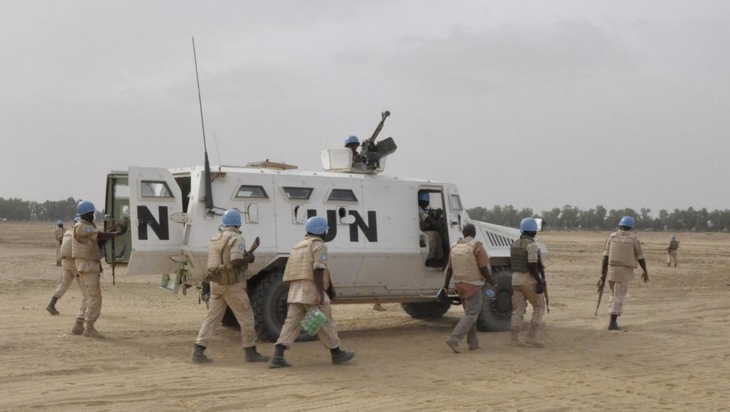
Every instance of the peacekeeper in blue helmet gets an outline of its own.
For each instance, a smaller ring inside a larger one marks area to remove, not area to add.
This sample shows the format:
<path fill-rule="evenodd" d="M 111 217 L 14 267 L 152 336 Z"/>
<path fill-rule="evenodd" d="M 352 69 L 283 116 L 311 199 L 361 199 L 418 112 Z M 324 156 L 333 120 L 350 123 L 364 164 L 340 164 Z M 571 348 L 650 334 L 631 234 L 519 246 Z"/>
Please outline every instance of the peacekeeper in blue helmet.
<path fill-rule="evenodd" d="M 634 226 L 634 219 L 629 216 L 623 216 L 619 222 L 617 231 L 611 234 L 606 241 L 603 254 L 601 278 L 599 284 L 603 283 L 607 278 L 612 294 L 609 301 L 610 319 L 608 330 L 620 330 L 616 320 L 622 313 L 624 300 L 627 294 L 629 283 L 635 276 L 634 269 L 640 265 L 643 271 L 641 276 L 644 283 L 648 282 L 649 277 L 640 242 L 632 230 Z"/>
<path fill-rule="evenodd" d="M 429 267 L 442 267 L 446 265 L 443 258 L 444 253 L 442 243 L 442 238 L 440 232 L 441 225 L 438 220 L 434 210 L 430 209 L 430 196 L 428 192 L 423 191 L 419 191 L 418 196 L 418 212 L 420 229 L 428 236 L 428 241 L 429 253 L 425 265 Z"/>
<path fill-rule="evenodd" d="M 523 218 L 520 224 L 521 237 L 513 242 L 510 249 L 510 258 L 512 273 L 512 304 L 513 308 L 511 322 L 511 341 L 519 346 L 531 345 L 539 347 L 543 347 L 545 343 L 537 338 L 537 333 L 541 324 L 546 308 L 544 280 L 540 276 L 540 268 L 542 264 L 540 250 L 534 239 L 538 230 L 538 223 L 533 217 Z M 529 328 L 526 339 L 522 332 L 524 316 L 526 312 L 528 301 L 533 310 Z"/>
<path fill-rule="evenodd" d="M 352 167 L 365 169 L 365 159 L 357 151 L 360 145 L 360 142 L 357 136 L 351 135 L 346 138 L 344 142 L 344 146 L 352 151 Z"/>
<path fill-rule="evenodd" d="M 204 351 L 220 325 L 228 306 L 230 307 L 240 326 L 242 341 L 246 362 L 267 362 L 269 358 L 258 353 L 256 349 L 256 336 L 253 310 L 250 303 L 246 287 L 246 278 L 245 274 L 248 264 L 254 262 L 255 258 L 253 253 L 247 253 L 244 239 L 240 230 L 242 223 L 240 213 L 234 209 L 229 209 L 223 214 L 222 221 L 223 229 L 213 235 L 209 242 L 209 249 L 206 281 L 209 282 L 211 299 L 208 313 L 201 327 L 195 343 L 192 358 L 193 363 L 208 363 L 214 360 L 205 355 Z"/>
<path fill-rule="evenodd" d="M 280 368 L 292 366 L 284 358 L 284 350 L 289 349 L 298 336 L 301 330 L 301 322 L 308 310 L 318 307 L 324 313 L 326 320 L 317 333 L 320 342 L 330 351 L 332 363 L 336 365 L 348 362 L 356 356 L 354 352 L 342 350 L 335 323 L 332 316 L 330 299 L 335 297 L 335 293 L 330 280 L 328 251 L 323 239 L 328 229 L 328 222 L 322 217 L 316 216 L 308 219 L 305 225 L 306 234 L 304 239 L 294 247 L 288 259 L 284 274 L 283 281 L 289 288 L 287 299 L 288 307 L 286 319 L 275 347 L 275 352 L 269 363 L 269 368 Z"/>
<path fill-rule="evenodd" d="M 101 260 L 104 256 L 101 247 L 105 241 L 124 234 L 128 230 L 126 221 L 120 225 L 121 231 L 117 232 L 113 231 L 106 232 L 98 229 L 94 222 L 95 206 L 90 201 L 82 201 L 77 205 L 78 222 L 74 225 L 71 240 L 71 255 L 74 260 L 84 295 L 79 313 L 72 329 L 72 334 L 95 338 L 104 338 L 104 336 L 95 329 L 95 324 L 101 314 L 102 298 L 100 285 L 101 267 Z"/>

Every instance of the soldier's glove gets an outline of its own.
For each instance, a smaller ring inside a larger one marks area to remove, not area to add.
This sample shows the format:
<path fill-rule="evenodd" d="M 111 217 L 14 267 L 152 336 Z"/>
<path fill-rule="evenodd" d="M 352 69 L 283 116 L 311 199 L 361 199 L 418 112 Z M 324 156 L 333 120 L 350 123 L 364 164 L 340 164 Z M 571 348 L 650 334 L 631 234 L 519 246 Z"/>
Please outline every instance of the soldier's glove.
<path fill-rule="evenodd" d="M 545 284 L 543 280 L 539 280 L 535 286 L 535 292 L 536 294 L 540 294 L 544 293 L 545 289 Z"/>

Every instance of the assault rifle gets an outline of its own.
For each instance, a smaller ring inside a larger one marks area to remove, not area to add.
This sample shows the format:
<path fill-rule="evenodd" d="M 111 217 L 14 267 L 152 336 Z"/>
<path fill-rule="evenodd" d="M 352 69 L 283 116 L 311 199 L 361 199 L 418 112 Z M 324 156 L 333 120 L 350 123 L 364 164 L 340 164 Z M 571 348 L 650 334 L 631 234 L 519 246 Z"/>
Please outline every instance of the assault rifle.
<path fill-rule="evenodd" d="M 394 152 L 397 148 L 392 138 L 388 138 L 377 144 L 375 142 L 383 126 L 386 119 L 391 113 L 387 110 L 381 113 L 381 120 L 370 138 L 362 143 L 360 155 L 368 169 L 374 169 L 378 167 L 380 159 Z"/>
<path fill-rule="evenodd" d="M 538 279 L 538 282 L 542 282 L 544 297 L 545 295 L 546 308 L 548 314 L 550 312 L 549 303 L 549 297 L 548 290 L 545 273 L 545 267 L 543 264 L 541 257 L 539 257 L 538 264 L 540 279 Z"/>
<path fill-rule="evenodd" d="M 211 293 L 210 288 L 210 280 L 213 274 L 212 273 L 207 275 L 202 283 L 199 299 L 199 304 L 205 302 L 207 308 L 209 308 L 209 302 Z M 246 251 L 246 255 L 252 254 L 260 245 L 260 238 L 256 237 L 250 248 Z"/>
<path fill-rule="evenodd" d="M 601 302 L 604 289 L 606 280 L 606 276 L 602 276 L 597 285 L 598 288 L 597 293 L 598 291 L 598 300 L 596 310 L 594 314 L 594 316 L 598 316 L 597 315 Z"/>

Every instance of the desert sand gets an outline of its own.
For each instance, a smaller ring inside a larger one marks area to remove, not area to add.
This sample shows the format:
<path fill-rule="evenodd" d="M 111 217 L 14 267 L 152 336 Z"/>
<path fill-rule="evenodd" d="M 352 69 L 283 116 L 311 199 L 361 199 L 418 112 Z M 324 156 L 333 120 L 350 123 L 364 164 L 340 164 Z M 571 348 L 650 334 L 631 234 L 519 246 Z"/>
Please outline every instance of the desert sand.
<path fill-rule="evenodd" d="M 432 322 L 412 319 L 395 304 L 386 304 L 387 312 L 374 312 L 369 305 L 335 305 L 334 310 L 344 348 L 357 351 L 357 358 L 349 365 L 331 366 L 328 352 L 317 342 L 297 343 L 286 357 L 295 367 L 270 371 L 265 364 L 245 364 L 238 331 L 222 327 L 207 351 L 216 361 L 211 366 L 190 363 L 191 348 L 206 311 L 195 293 L 174 295 L 159 288 L 159 276 L 126 276 L 124 267 L 117 268 L 117 286 L 111 286 L 111 269 L 106 266 L 102 281 L 103 309 L 97 327 L 107 338 L 100 341 L 69 334 L 82 295 L 75 284 L 57 305 L 62 315 L 52 316 L 44 310 L 62 274 L 56 266 L 51 224 L 0 222 L 0 410 L 66 410 L 71 411 L 138 410 L 359 410 L 730 410 L 730 274 L 730 234 L 677 233 L 681 243 L 679 268 L 667 268 L 664 250 L 669 233 L 640 232 L 651 276 L 650 283 L 632 282 L 620 324 L 625 330 L 608 332 L 607 295 L 596 318 L 594 313 L 602 247 L 608 232 L 546 232 L 539 234 L 550 250 L 548 273 L 551 308 L 544 325 L 545 349 L 510 347 L 508 333 L 479 333 L 482 350 L 455 355 L 443 342 L 463 311 L 454 306 L 444 318 Z M 269 355 L 274 351 L 271 342 L 259 342 L 259 352 Z"/>

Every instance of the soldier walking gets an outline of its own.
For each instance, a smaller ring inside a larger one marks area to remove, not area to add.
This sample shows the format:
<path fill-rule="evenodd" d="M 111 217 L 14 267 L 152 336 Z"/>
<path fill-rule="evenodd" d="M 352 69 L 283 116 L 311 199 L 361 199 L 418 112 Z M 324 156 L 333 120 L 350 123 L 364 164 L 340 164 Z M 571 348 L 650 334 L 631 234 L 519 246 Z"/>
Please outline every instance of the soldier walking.
<path fill-rule="evenodd" d="M 254 326 L 254 316 L 246 288 L 245 272 L 248 264 L 254 262 L 255 256 L 251 253 L 246 252 L 245 241 L 240 230 L 241 222 L 240 213 L 234 209 L 228 209 L 222 217 L 223 230 L 217 233 L 210 239 L 207 266 L 208 275 L 205 279 L 210 282 L 210 305 L 208 313 L 201 327 L 195 343 L 192 358 L 193 363 L 208 363 L 214 360 L 206 356 L 204 352 L 210 340 L 215 334 L 221 322 L 227 307 L 231 308 L 241 328 L 242 344 L 245 354 L 245 362 L 267 362 L 269 358 L 258 353 L 256 349 L 256 334 Z"/>
<path fill-rule="evenodd" d="M 61 261 L 62 260 L 61 253 L 61 246 L 64 233 L 64 226 L 63 221 L 59 220 L 57 222 L 57 226 L 54 230 L 54 235 L 56 246 L 56 266 L 60 267 L 62 266 Z"/>
<path fill-rule="evenodd" d="M 627 294 L 629 283 L 634 277 L 634 269 L 640 265 L 643 271 L 641 276 L 644 283 L 648 282 L 649 277 L 640 242 L 633 232 L 634 220 L 631 216 L 625 216 L 620 219 L 618 231 L 611 234 L 606 241 L 603 254 L 601 283 L 608 279 L 612 294 L 610 298 L 610 317 L 609 330 L 620 330 L 616 320 L 622 313 L 624 301 Z"/>
<path fill-rule="evenodd" d="M 127 230 L 126 222 L 122 223 L 120 232 L 106 232 L 98 230 L 94 222 L 95 206 L 90 201 L 81 201 L 77 207 L 77 213 L 80 218 L 73 228 L 72 237 L 71 254 L 74 259 L 80 282 L 84 290 L 84 298 L 75 324 L 72 329 L 72 334 L 95 338 L 105 338 L 102 334 L 97 331 L 94 326 L 100 315 L 102 303 L 102 299 L 100 283 L 102 251 L 101 246 L 105 241 L 124 234 Z"/>
<path fill-rule="evenodd" d="M 673 262 L 675 267 L 677 267 L 677 255 L 680 242 L 677 239 L 675 235 L 671 235 L 670 238 L 669 243 L 666 249 L 668 255 L 667 258 L 667 266 L 670 267 Z"/>
<path fill-rule="evenodd" d="M 61 282 L 55 290 L 50 302 L 46 308 L 52 315 L 58 315 L 60 314 L 55 307 L 56 302 L 63 297 L 69 288 L 74 279 L 76 279 L 83 294 L 83 289 L 84 289 L 79 280 L 74 259 L 72 257 L 72 245 L 73 227 L 63 233 L 61 247 L 61 254 L 63 274 Z M 78 222 L 79 216 L 77 215 L 74 219 L 74 224 Z"/>
<path fill-rule="evenodd" d="M 474 224 L 466 224 L 462 231 L 464 238 L 458 240 L 451 250 L 443 289 L 447 290 L 453 275 L 456 290 L 462 302 L 465 313 L 446 340 L 446 344 L 456 353 L 460 353 L 459 342 L 466 336 L 469 351 L 479 349 L 476 327 L 476 321 L 481 311 L 484 297 L 483 287 L 484 289 L 485 279 L 496 294 L 496 285 L 490 274 L 489 257 L 482 243 L 474 239 L 476 232 Z"/>
<path fill-rule="evenodd" d="M 328 228 L 328 223 L 324 218 L 316 216 L 308 219 L 305 225 L 306 235 L 304 239 L 294 247 L 287 262 L 283 279 L 284 283 L 289 286 L 287 301 L 288 305 L 287 316 L 279 337 L 276 343 L 274 355 L 269 364 L 269 368 L 279 368 L 292 366 L 284 358 L 284 350 L 289 349 L 298 336 L 301 330 L 301 322 L 308 310 L 319 307 L 326 317 L 326 321 L 322 326 L 317 335 L 324 346 L 330 350 L 332 363 L 337 365 L 348 362 L 356 356 L 354 352 L 341 350 L 341 343 L 338 336 L 336 326 L 332 316 L 330 298 L 334 298 L 334 289 L 331 283 L 328 262 L 327 248 L 323 240 Z"/>
<path fill-rule="evenodd" d="M 539 347 L 544 347 L 544 342 L 538 339 L 537 335 L 546 307 L 544 292 L 546 283 L 541 279 L 539 271 L 542 264 L 540 250 L 534 239 L 538 229 L 537 221 L 533 218 L 523 218 L 520 224 L 521 235 L 519 239 L 514 241 L 510 249 L 510 257 L 512 273 L 512 286 L 513 290 L 512 301 L 513 310 L 511 321 L 511 341 L 522 347 L 528 344 Z M 528 301 L 532 307 L 533 311 L 526 340 L 522 332 L 523 321 Z"/>

